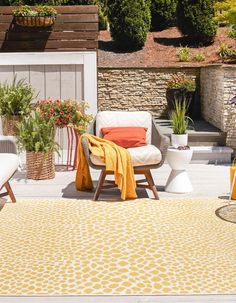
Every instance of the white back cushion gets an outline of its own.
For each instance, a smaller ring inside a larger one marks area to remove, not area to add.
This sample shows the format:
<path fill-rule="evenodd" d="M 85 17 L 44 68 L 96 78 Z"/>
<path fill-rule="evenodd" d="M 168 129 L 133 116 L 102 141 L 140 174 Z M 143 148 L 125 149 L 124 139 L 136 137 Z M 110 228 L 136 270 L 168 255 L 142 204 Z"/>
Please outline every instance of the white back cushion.
<path fill-rule="evenodd" d="M 147 128 L 146 138 L 147 142 L 147 144 L 151 144 L 152 124 L 152 117 L 150 113 L 145 111 L 125 112 L 127 111 L 102 111 L 97 114 L 96 119 L 96 134 L 98 137 L 102 137 L 102 134 L 101 129 L 104 127 L 113 127 L 132 126 L 136 126 L 143 127 Z"/>

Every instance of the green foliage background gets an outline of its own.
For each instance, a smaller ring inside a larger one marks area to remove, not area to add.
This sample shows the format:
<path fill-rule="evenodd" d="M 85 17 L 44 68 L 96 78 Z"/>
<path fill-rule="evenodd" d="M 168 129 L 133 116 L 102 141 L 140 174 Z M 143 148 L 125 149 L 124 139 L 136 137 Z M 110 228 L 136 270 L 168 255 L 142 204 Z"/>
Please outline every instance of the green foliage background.
<path fill-rule="evenodd" d="M 214 5 L 214 0 L 182 0 L 178 2 L 177 9 L 177 22 L 179 30 L 181 31 L 183 35 L 187 36 L 190 41 L 197 44 L 202 45 L 207 45 L 212 43 L 216 34 L 217 30 L 217 23 L 214 19 L 215 14 Z"/>
<path fill-rule="evenodd" d="M 151 19 L 150 10 L 150 0 L 108 0 L 108 17 L 110 21 L 110 26 L 111 34 L 118 48 L 124 50 L 137 50 L 142 48 L 146 40 L 147 34 L 150 28 Z"/>
<path fill-rule="evenodd" d="M 152 0 L 151 3 L 151 17 L 152 15 L 151 28 L 153 30 L 162 30 L 171 26 L 174 26 L 176 23 L 176 16 L 177 0 Z"/>

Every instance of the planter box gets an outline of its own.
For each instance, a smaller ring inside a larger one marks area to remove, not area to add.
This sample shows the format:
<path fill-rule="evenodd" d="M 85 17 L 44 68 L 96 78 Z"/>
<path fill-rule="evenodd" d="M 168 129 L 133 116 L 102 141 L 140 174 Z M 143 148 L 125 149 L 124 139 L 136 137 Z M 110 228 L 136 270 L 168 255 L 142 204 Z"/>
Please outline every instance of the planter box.
<path fill-rule="evenodd" d="M 28 27 L 48 27 L 53 25 L 55 20 L 55 16 L 47 16 L 43 17 L 37 16 L 18 16 L 14 18 L 17 25 Z"/>

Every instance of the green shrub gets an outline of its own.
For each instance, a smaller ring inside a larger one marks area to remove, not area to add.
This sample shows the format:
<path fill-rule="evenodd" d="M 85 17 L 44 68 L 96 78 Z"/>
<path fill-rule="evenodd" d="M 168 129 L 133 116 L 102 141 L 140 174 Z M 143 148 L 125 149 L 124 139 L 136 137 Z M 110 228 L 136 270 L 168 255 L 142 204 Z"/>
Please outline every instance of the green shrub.
<path fill-rule="evenodd" d="M 151 18 L 152 16 L 151 25 L 151 29 L 154 30 L 162 30 L 171 26 L 174 26 L 176 23 L 176 14 L 177 0 L 152 0 L 151 3 Z"/>
<path fill-rule="evenodd" d="M 194 60 L 198 62 L 206 61 L 205 60 L 205 55 L 201 53 L 197 53 L 194 57 Z"/>
<path fill-rule="evenodd" d="M 214 5 L 215 11 L 215 20 L 221 25 L 225 25 L 227 22 L 227 13 L 230 8 L 230 1 L 228 0 L 216 0 Z"/>
<path fill-rule="evenodd" d="M 223 62 L 226 60 L 231 59 L 236 59 L 236 50 L 233 49 L 226 44 L 225 43 L 221 43 L 220 47 L 219 48 L 217 53 Z"/>
<path fill-rule="evenodd" d="M 229 11 L 228 12 L 227 19 L 228 23 L 233 25 L 236 26 L 236 4 L 235 0 L 234 0 L 232 1 L 231 2 L 231 6 Z"/>
<path fill-rule="evenodd" d="M 236 39 L 236 26 L 232 26 L 229 30 L 228 32 L 228 36 L 231 38 Z"/>
<path fill-rule="evenodd" d="M 106 30 L 108 25 L 107 9 L 107 5 L 106 1 L 102 0 L 101 0 L 96 4 L 98 5 L 99 17 L 99 30 Z"/>
<path fill-rule="evenodd" d="M 187 46 L 185 47 L 181 47 L 178 52 L 177 55 L 180 62 L 186 62 L 190 61 L 190 54 L 191 56 L 189 48 Z"/>
<path fill-rule="evenodd" d="M 151 19 L 150 12 L 150 0 L 108 0 L 108 18 L 110 22 L 110 26 L 111 34 L 116 45 L 118 49 L 125 50 L 136 50 L 141 49 L 144 45 L 147 37 L 147 33 L 150 28 Z"/>
<path fill-rule="evenodd" d="M 182 0 L 178 2 L 177 9 L 177 21 L 178 27 L 182 34 L 188 38 L 192 42 L 202 45 L 208 45 L 213 43 L 217 30 L 217 23 L 214 19 L 214 0 Z"/>

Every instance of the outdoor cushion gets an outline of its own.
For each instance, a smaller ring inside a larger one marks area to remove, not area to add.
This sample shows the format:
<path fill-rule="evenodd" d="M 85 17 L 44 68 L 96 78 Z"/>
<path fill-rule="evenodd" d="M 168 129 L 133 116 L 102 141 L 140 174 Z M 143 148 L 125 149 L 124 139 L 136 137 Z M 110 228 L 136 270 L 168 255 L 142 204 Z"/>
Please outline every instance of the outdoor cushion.
<path fill-rule="evenodd" d="M 134 167 L 151 165 L 155 165 L 161 162 L 162 157 L 161 153 L 159 149 L 153 145 L 148 145 L 146 146 L 131 148 L 126 149 L 131 153 L 132 162 Z M 91 154 L 90 157 L 91 160 L 94 165 L 103 166 L 104 166 L 104 164 L 100 158 Z"/>
<path fill-rule="evenodd" d="M 147 144 L 151 144 L 152 126 L 152 117 L 150 113 L 145 111 L 125 112 L 127 111 L 102 111 L 104 112 L 99 112 L 96 117 L 96 136 L 101 137 L 103 137 L 101 129 L 106 127 L 137 126 L 147 128 L 146 138 Z"/>
<path fill-rule="evenodd" d="M 17 169 L 19 165 L 19 158 L 17 155 L 8 153 L 1 153 L 0 156 L 0 188 L 7 182 Z"/>
<path fill-rule="evenodd" d="M 131 126 L 133 127 L 114 127 L 102 128 L 102 132 L 104 136 L 104 139 L 111 141 L 120 146 L 124 148 L 138 147 L 147 145 L 146 140 L 146 133 L 147 129 L 143 127 Z"/>

